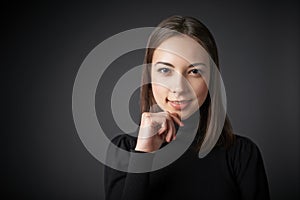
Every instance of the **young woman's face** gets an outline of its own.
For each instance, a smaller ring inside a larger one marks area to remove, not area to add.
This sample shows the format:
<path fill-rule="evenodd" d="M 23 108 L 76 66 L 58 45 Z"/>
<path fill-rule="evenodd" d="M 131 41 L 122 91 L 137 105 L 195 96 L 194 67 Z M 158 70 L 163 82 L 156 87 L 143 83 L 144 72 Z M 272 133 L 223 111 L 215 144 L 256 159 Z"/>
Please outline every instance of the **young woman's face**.
<path fill-rule="evenodd" d="M 151 74 L 152 88 L 153 94 L 157 104 L 162 110 L 178 114 L 183 120 L 186 119 L 199 109 L 199 108 L 204 102 L 208 93 L 208 88 L 206 83 L 209 83 L 209 55 L 200 44 L 188 36 L 174 36 L 164 41 L 154 52 L 152 60 Z"/>

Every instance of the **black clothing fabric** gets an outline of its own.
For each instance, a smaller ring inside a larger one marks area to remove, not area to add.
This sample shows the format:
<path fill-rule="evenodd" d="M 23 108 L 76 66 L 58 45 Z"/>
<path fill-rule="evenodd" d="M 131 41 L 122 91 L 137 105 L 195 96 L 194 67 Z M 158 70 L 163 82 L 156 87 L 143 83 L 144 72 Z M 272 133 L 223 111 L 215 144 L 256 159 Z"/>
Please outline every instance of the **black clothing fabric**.
<path fill-rule="evenodd" d="M 210 200 L 218 199 L 219 200 L 266 200 L 270 199 L 267 179 L 261 154 L 257 146 L 248 138 L 236 135 L 235 142 L 231 147 L 227 148 L 220 146 L 215 146 L 211 152 L 205 157 L 200 159 L 197 152 L 194 150 L 193 145 L 179 158 L 171 164 L 161 169 L 152 172 L 142 173 L 128 173 L 119 171 L 106 166 L 104 179 L 106 200 L 157 200 L 161 199 L 168 200 L 191 200 L 195 199 Z M 138 138 L 125 134 L 116 137 L 111 141 L 117 146 L 128 151 L 134 151 Z"/>

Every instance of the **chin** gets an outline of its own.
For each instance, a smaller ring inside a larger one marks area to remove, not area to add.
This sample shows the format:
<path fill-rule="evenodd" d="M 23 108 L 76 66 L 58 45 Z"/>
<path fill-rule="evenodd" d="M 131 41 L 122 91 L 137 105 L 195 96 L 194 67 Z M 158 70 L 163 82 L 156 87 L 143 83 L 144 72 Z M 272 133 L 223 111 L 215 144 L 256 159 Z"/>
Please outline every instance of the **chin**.
<path fill-rule="evenodd" d="M 167 109 L 165 110 L 171 113 L 175 113 L 178 114 L 180 119 L 182 120 L 186 120 L 187 119 L 194 113 L 196 112 L 194 111 L 195 112 L 187 110 L 181 111 L 176 111 Z"/>
<path fill-rule="evenodd" d="M 193 113 L 196 113 L 194 112 L 188 111 L 185 111 L 178 113 L 180 116 L 181 120 L 185 120 L 189 118 Z"/>

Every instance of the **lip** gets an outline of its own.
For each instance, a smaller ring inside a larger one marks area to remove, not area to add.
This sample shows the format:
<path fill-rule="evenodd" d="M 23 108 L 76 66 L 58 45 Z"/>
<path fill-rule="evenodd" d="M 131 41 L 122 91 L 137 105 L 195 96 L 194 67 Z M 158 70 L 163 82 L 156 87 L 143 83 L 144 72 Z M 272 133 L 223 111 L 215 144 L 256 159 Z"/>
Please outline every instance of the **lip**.
<path fill-rule="evenodd" d="M 191 100 L 171 100 L 167 99 L 167 103 L 176 110 L 182 110 L 184 109 L 190 104 Z"/>

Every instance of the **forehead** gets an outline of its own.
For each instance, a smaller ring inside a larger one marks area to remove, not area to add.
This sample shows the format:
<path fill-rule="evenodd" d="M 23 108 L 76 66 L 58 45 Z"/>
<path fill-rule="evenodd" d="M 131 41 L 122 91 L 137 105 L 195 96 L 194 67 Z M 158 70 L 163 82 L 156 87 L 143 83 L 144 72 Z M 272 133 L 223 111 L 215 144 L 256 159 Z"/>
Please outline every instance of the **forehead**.
<path fill-rule="evenodd" d="M 169 38 L 163 42 L 155 49 L 153 57 L 153 61 L 157 60 L 158 59 L 179 59 L 184 60 L 189 63 L 194 63 L 203 62 L 208 64 L 209 62 L 209 55 L 205 49 L 196 41 L 190 37 L 185 35 L 181 35 L 183 36 L 176 36 Z"/>

